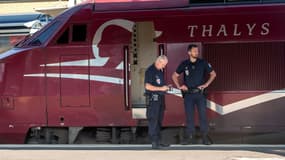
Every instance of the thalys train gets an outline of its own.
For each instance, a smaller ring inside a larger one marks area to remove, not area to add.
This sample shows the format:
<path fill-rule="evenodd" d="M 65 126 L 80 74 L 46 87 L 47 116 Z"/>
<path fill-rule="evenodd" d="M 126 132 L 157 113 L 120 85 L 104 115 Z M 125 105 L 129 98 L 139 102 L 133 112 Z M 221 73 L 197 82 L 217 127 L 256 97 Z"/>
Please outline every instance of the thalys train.
<path fill-rule="evenodd" d="M 152 64 L 158 55 L 166 55 L 170 60 L 164 71 L 167 84 L 173 84 L 171 76 L 181 61 L 187 58 L 187 47 L 190 43 L 198 45 L 201 52 L 200 56 L 208 61 L 217 73 L 217 78 L 207 90 L 207 114 L 209 123 L 210 137 L 214 143 L 255 143 L 270 144 L 285 143 L 285 3 L 233 5 L 221 6 L 188 6 L 188 0 L 174 1 L 167 0 L 158 2 L 128 2 L 100 3 L 87 2 L 67 10 L 55 18 L 38 32 L 20 42 L 12 49 L 0 54 L 0 143 L 59 144 L 86 143 L 138 143 L 148 143 L 145 99 L 144 94 L 144 73 L 147 67 Z M 185 126 L 185 114 L 181 93 L 176 87 L 167 93 L 165 101 L 166 107 L 161 138 L 169 143 L 180 143 L 184 136 Z M 196 139 L 198 144 L 200 139 L 198 117 L 195 117 L 197 132 Z"/>

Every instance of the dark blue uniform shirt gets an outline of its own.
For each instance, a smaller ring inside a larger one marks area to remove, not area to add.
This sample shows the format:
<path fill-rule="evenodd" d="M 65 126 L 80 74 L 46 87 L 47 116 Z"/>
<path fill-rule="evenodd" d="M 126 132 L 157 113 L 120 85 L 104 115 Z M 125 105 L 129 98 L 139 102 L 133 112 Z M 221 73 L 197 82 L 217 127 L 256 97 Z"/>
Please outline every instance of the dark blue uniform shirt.
<path fill-rule="evenodd" d="M 176 70 L 176 74 L 177 72 L 179 74 L 184 73 L 184 81 L 185 85 L 189 88 L 195 88 L 205 83 L 205 73 L 209 73 L 208 74 L 213 71 L 213 70 L 210 64 L 204 60 L 198 58 L 194 63 L 190 61 L 190 59 L 185 60 L 180 64 Z"/>
<path fill-rule="evenodd" d="M 164 74 L 162 70 L 158 70 L 153 63 L 151 66 L 149 66 L 145 73 L 145 84 L 148 83 L 154 86 L 159 87 L 164 86 L 165 84 L 164 78 Z M 160 95 L 165 94 L 165 92 L 159 91 L 152 91 L 146 90 L 146 93 L 149 94 L 153 93 L 162 94 Z"/>

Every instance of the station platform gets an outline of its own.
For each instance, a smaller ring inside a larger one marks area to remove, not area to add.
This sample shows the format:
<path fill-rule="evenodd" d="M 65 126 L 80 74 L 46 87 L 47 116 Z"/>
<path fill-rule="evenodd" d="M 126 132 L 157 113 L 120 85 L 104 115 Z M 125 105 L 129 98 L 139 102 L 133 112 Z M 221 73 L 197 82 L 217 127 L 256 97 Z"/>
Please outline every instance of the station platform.
<path fill-rule="evenodd" d="M 142 160 L 285 160 L 285 145 L 212 145 L 208 146 L 202 145 L 188 145 L 184 146 L 180 145 L 172 145 L 169 148 L 161 150 L 152 150 L 150 145 L 102 145 L 104 144 L 96 145 L 87 145 L 82 145 L 0 145 L 0 160 L 72 160 Z"/>

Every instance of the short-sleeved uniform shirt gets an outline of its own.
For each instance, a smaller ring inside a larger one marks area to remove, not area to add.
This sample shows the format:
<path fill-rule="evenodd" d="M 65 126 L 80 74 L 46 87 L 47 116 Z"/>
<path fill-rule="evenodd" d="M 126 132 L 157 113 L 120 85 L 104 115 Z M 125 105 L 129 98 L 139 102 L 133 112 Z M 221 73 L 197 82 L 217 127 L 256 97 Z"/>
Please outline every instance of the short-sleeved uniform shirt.
<path fill-rule="evenodd" d="M 176 74 L 177 72 L 179 74 L 184 73 L 184 81 L 185 85 L 189 88 L 195 88 L 205 83 L 205 76 L 206 72 L 208 74 L 213 71 L 213 70 L 210 64 L 204 60 L 198 58 L 194 63 L 190 61 L 190 59 L 185 60 L 180 64 L 176 70 Z"/>
<path fill-rule="evenodd" d="M 154 86 L 159 87 L 164 86 L 165 84 L 164 78 L 164 74 L 162 70 L 157 69 L 153 63 L 151 66 L 149 66 L 145 73 L 145 84 L 148 83 Z M 146 90 L 146 93 L 149 94 L 154 93 L 161 94 L 161 95 L 165 94 L 165 92 L 159 91 L 152 91 Z"/>

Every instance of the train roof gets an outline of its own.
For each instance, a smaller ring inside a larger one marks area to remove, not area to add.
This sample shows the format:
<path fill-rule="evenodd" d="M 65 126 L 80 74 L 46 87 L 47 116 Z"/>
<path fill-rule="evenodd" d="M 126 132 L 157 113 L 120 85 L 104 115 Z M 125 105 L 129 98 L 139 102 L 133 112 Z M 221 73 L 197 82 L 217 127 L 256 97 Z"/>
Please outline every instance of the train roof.
<path fill-rule="evenodd" d="M 169 9 L 190 8 L 224 8 L 233 7 L 237 8 L 241 7 L 256 6 L 280 5 L 284 4 L 284 0 L 264 1 L 235 1 L 231 2 L 231 1 L 223 3 L 192 3 L 191 1 L 187 0 L 95 0 L 86 0 L 82 3 L 93 3 L 95 11 L 99 12 L 102 11 L 123 11 L 144 10 L 152 10 Z"/>

